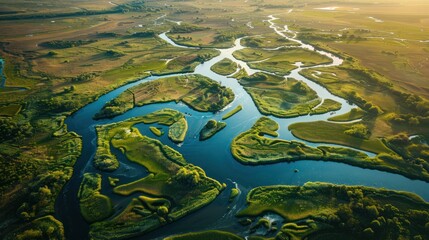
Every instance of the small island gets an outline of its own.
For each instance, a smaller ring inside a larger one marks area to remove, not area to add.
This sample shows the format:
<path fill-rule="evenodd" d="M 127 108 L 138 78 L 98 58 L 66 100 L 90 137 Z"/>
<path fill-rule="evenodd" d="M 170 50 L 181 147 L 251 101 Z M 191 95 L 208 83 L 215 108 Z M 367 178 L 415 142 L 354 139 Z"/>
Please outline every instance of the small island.
<path fill-rule="evenodd" d="M 214 135 L 225 127 L 226 127 L 226 123 L 218 121 L 211 119 L 206 124 L 201 130 L 200 133 L 200 138 L 199 136 L 200 141 L 206 140 Z"/>

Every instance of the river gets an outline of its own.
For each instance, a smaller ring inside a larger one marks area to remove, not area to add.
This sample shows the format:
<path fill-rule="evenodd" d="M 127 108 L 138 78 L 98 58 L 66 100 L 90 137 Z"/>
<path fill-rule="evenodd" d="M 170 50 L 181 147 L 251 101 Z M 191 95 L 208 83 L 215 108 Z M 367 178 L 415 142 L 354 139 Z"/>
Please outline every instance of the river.
<path fill-rule="evenodd" d="M 99 172 L 91 165 L 96 148 L 96 140 L 95 125 L 111 123 L 146 114 L 167 107 L 186 113 L 189 127 L 185 141 L 180 146 L 171 142 L 166 135 L 159 138 L 161 142 L 179 151 L 189 163 L 202 167 L 210 177 L 228 184 L 228 188 L 211 204 L 179 220 L 136 239 L 158 239 L 172 234 L 210 229 L 221 229 L 244 233 L 245 229 L 238 224 L 234 214 L 245 205 L 245 196 L 250 189 L 258 186 L 282 184 L 301 185 L 308 181 L 320 181 L 340 184 L 372 186 L 414 192 L 429 201 L 428 183 L 409 179 L 397 174 L 361 168 L 340 163 L 317 161 L 302 161 L 256 166 L 242 165 L 233 158 L 230 152 L 231 140 L 240 133 L 247 130 L 262 116 L 248 94 L 235 78 L 218 75 L 209 69 L 212 65 L 225 58 L 231 59 L 250 74 L 260 71 L 250 68 L 245 62 L 235 59 L 232 53 L 243 48 L 238 38 L 233 47 L 226 49 L 219 49 L 220 55 L 197 66 L 192 74 L 202 74 L 232 89 L 236 99 L 225 109 L 219 113 L 196 112 L 184 104 L 171 102 L 138 107 L 112 119 L 92 120 L 93 115 L 99 111 L 105 103 L 114 98 L 127 89 L 143 82 L 155 80 L 162 77 L 152 76 L 126 85 L 110 92 L 84 107 L 66 119 L 68 130 L 73 131 L 82 136 L 83 145 L 82 154 L 75 165 L 73 175 L 59 196 L 56 203 L 56 216 L 64 225 L 67 239 L 88 239 L 88 225 L 80 215 L 77 194 L 84 172 L 96 172 L 103 175 L 103 194 L 111 197 L 117 212 L 125 207 L 133 196 L 125 197 L 114 194 L 111 187 L 107 186 L 107 176 L 120 178 L 120 183 L 124 183 L 144 177 L 147 173 L 143 167 L 129 162 L 116 150 L 120 163 L 120 168 L 112 173 Z M 200 142 L 197 135 L 208 119 L 220 120 L 224 112 L 242 104 L 243 110 L 227 120 L 227 127 L 210 139 Z M 333 95 L 323 87 L 300 75 L 299 71 L 307 67 L 302 67 L 300 63 L 295 64 L 299 67 L 284 77 L 292 77 L 305 82 L 323 99 L 330 98 L 342 103 L 341 110 L 335 111 L 336 115 L 348 112 L 353 106 L 343 99 Z M 279 123 L 279 139 L 304 141 L 295 138 L 288 129 L 289 123 L 325 120 L 333 116 L 327 113 L 320 115 L 310 115 L 286 119 L 269 116 Z M 312 67 L 335 66 L 342 64 L 341 59 L 327 52 L 317 50 L 313 47 L 287 35 L 297 36 L 286 27 L 279 27 L 274 22 L 277 18 L 269 16 L 270 27 L 279 35 L 300 44 L 300 47 L 317 52 L 332 59 L 332 63 Z M 242 193 L 231 205 L 228 201 L 230 187 L 237 185 Z M 148 125 L 138 124 L 137 126 L 143 135 L 153 136 Z M 165 33 L 159 37 L 176 47 L 187 48 L 174 43 Z M 308 145 L 317 146 L 322 144 L 306 142 Z M 170 76 L 187 74 L 174 74 Z M 300 170 L 296 174 L 295 169 Z"/>

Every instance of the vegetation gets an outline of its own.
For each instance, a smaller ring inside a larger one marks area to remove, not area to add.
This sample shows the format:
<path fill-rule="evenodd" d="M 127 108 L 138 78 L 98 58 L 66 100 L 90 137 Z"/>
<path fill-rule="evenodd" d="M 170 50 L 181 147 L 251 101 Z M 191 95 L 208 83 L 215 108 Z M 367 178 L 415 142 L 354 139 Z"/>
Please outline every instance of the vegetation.
<path fill-rule="evenodd" d="M 364 111 L 359 108 L 352 108 L 350 112 L 340 115 L 332 117 L 328 119 L 329 121 L 344 122 L 351 121 L 355 120 L 360 119 L 365 116 L 365 111 Z"/>
<path fill-rule="evenodd" d="M 149 128 L 152 133 L 159 137 L 163 135 L 163 131 L 161 131 L 161 129 L 156 127 L 150 126 Z"/>
<path fill-rule="evenodd" d="M 350 148 L 321 146 L 314 148 L 300 142 L 268 138 L 264 137 L 265 134 L 272 136 L 277 137 L 278 124 L 274 121 L 266 117 L 262 117 L 256 122 L 252 128 L 234 138 L 231 144 L 231 150 L 233 157 L 242 163 L 251 165 L 266 164 L 285 161 L 312 160 L 317 160 L 341 162 L 360 167 L 381 170 L 400 174 L 415 179 L 419 179 L 429 181 L 429 172 L 421 165 L 421 161 L 406 161 L 400 156 L 385 146 L 381 140 L 368 140 L 355 137 L 348 135 L 343 132 L 337 133 L 338 128 L 343 129 L 348 126 L 345 124 L 337 124 L 325 122 L 296 123 L 289 126 L 293 133 L 308 134 L 308 136 L 323 136 L 323 139 L 329 139 L 343 141 L 348 141 L 345 143 L 362 143 L 355 148 L 370 148 L 379 154 L 373 158 L 364 153 Z M 314 131 L 316 125 L 319 131 Z M 312 128 L 306 128 L 310 124 Z M 306 129 L 305 133 L 300 129 Z M 331 127 L 335 129 L 337 130 L 331 130 Z"/>
<path fill-rule="evenodd" d="M 300 48 L 281 48 L 275 51 L 271 50 L 256 48 L 246 48 L 241 50 L 234 52 L 234 57 L 240 60 L 248 62 L 250 67 L 278 74 L 283 76 L 287 74 L 294 69 L 297 68 L 294 64 L 297 62 L 302 62 L 304 66 L 309 66 L 327 63 L 331 63 L 331 59 L 316 52 Z"/>
<path fill-rule="evenodd" d="M 132 118 L 125 121 L 96 127 L 97 133 L 97 148 L 94 160 L 94 166 L 98 169 L 104 171 L 114 171 L 119 167 L 119 163 L 115 155 L 111 153 L 111 140 L 120 132 L 130 132 L 129 128 L 138 123 L 144 123 L 146 124 L 157 123 L 173 127 L 173 130 L 169 129 L 169 137 L 175 140 L 178 140 L 186 134 L 187 124 L 183 114 L 173 109 L 161 109 L 161 110 L 139 117 Z M 172 126 L 178 122 L 182 122 L 175 127 Z"/>
<path fill-rule="evenodd" d="M 52 215 L 48 215 L 43 217 L 38 218 L 28 223 L 26 223 L 20 226 L 14 231 L 6 235 L 4 239 L 10 240 L 15 239 L 21 240 L 30 239 L 47 239 L 45 238 L 62 240 L 66 238 L 64 238 L 64 231 L 62 223 L 56 219 Z"/>
<path fill-rule="evenodd" d="M 111 200 L 106 196 L 100 193 L 102 187 L 101 183 L 102 179 L 100 174 L 85 173 L 79 190 L 78 196 L 80 203 L 80 207 L 81 213 L 85 220 L 90 223 L 103 220 L 110 216 L 113 212 L 113 208 Z"/>
<path fill-rule="evenodd" d="M 214 135 L 225 127 L 226 127 L 226 123 L 210 119 L 206 124 L 201 130 L 200 133 L 200 138 L 199 136 L 200 141 L 206 140 Z"/>
<path fill-rule="evenodd" d="M 267 115 L 273 115 L 277 117 L 295 117 L 310 114 L 308 113 L 321 114 L 337 108 L 337 104 L 329 103 L 321 106 L 313 111 L 312 109 L 322 102 L 318 97 L 315 91 L 310 88 L 303 82 L 292 79 L 284 79 L 284 78 L 264 73 L 256 73 L 251 76 L 241 78 L 240 83 L 250 95 L 261 113 Z"/>
<path fill-rule="evenodd" d="M 231 202 L 238 196 L 240 192 L 239 191 L 237 188 L 231 188 L 231 190 L 229 200 Z"/>
<path fill-rule="evenodd" d="M 237 70 L 237 64 L 235 63 L 231 60 L 227 58 L 225 58 L 215 64 L 211 67 L 211 70 L 221 75 L 226 75 L 224 76 L 230 75 L 236 72 Z"/>
<path fill-rule="evenodd" d="M 231 117 L 237 113 L 242 110 L 243 106 L 242 108 L 242 105 L 238 105 L 237 107 L 228 112 L 224 115 L 222 116 L 222 120 L 225 120 Z"/>
<path fill-rule="evenodd" d="M 186 119 L 183 117 L 176 122 L 170 126 L 168 134 L 169 138 L 174 142 L 178 143 L 183 142 L 186 136 L 186 133 L 188 129 L 188 125 Z"/>
<path fill-rule="evenodd" d="M 103 118 L 116 116 L 121 114 L 135 106 L 141 106 L 153 103 L 175 101 L 177 102 L 182 101 L 194 109 L 201 111 L 209 111 L 214 112 L 221 109 L 234 100 L 234 93 L 229 89 L 220 85 L 216 82 L 200 75 L 185 75 L 187 76 L 171 77 L 143 83 L 129 89 L 123 93 L 117 98 L 112 100 L 106 104 L 100 112 L 95 115 L 95 118 Z"/>
<path fill-rule="evenodd" d="M 241 217 L 250 216 L 258 216 L 267 212 L 273 212 L 279 214 L 287 221 L 276 235 L 276 239 L 297 239 L 301 238 L 316 239 L 325 237 L 346 238 L 353 236 L 357 239 L 410 239 L 418 237 L 422 239 L 428 237 L 425 225 L 429 218 L 428 203 L 416 195 L 410 193 L 356 186 L 335 185 L 326 183 L 313 183 L 309 182 L 302 186 L 278 186 L 258 187 L 251 190 L 247 196 L 248 206 L 237 215 Z M 414 228 L 405 227 L 410 225 Z"/>
<path fill-rule="evenodd" d="M 195 232 L 178 235 L 172 236 L 165 238 L 165 240 L 196 240 L 200 239 L 211 240 L 243 240 L 243 238 L 229 232 L 220 231 L 216 230 L 209 230 L 207 231 L 199 232 Z"/>
<path fill-rule="evenodd" d="M 96 40 L 54 40 L 52 41 L 44 42 L 40 44 L 41 46 L 49 48 L 59 49 L 75 47 L 79 46 L 84 45 L 90 44 L 96 42 Z"/>
<path fill-rule="evenodd" d="M 139 120 L 135 118 L 124 122 L 108 125 L 111 129 L 112 146 L 123 150 L 127 159 L 145 167 L 150 174 L 142 179 L 115 187 L 114 192 L 121 195 L 128 195 L 138 192 L 142 194 L 138 199 L 134 198 L 127 208 L 113 218 L 93 223 L 90 228 L 90 237 L 95 238 L 125 238 L 139 235 L 176 220 L 191 212 L 204 206 L 213 201 L 223 188 L 220 183 L 206 176 L 204 171 L 200 168 L 191 164 L 187 164 L 182 155 L 166 145 L 157 140 L 142 136 L 137 128 L 131 128 L 132 124 Z"/>

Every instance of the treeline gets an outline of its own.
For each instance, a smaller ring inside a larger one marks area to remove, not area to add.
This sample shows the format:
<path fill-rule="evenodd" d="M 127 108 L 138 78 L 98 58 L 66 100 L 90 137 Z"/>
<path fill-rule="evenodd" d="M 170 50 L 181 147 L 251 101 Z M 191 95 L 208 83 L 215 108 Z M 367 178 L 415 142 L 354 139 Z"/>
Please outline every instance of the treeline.
<path fill-rule="evenodd" d="M 50 48 L 62 49 L 80 46 L 83 45 L 91 44 L 92 43 L 97 42 L 97 40 L 54 40 L 52 41 L 44 42 L 40 44 L 40 46 Z"/>
<path fill-rule="evenodd" d="M 170 31 L 172 33 L 190 33 L 198 31 L 201 31 L 209 29 L 210 28 L 196 26 L 194 25 L 187 24 L 184 24 L 180 25 L 174 25 Z"/>
<path fill-rule="evenodd" d="M 33 131 L 33 129 L 30 123 L 26 121 L 17 121 L 17 119 L 7 118 L 0 118 L 0 142 L 11 140 L 16 140 L 17 142 L 21 142 L 26 138 L 32 135 Z"/>

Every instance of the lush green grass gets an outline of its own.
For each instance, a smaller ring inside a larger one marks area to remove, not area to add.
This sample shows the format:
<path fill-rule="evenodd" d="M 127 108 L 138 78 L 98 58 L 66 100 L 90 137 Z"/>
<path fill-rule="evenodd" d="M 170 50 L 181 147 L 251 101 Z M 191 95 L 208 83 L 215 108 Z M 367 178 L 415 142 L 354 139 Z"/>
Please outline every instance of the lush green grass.
<path fill-rule="evenodd" d="M 252 128 L 234 138 L 231 144 L 231 151 L 234 158 L 244 164 L 256 165 L 273 163 L 286 161 L 286 162 L 302 160 L 319 160 L 340 162 L 364 168 L 376 169 L 400 174 L 410 178 L 429 181 L 429 173 L 426 165 L 417 160 L 412 161 L 406 160 L 386 147 L 381 140 L 377 139 L 373 140 L 369 139 L 359 138 L 343 133 L 345 135 L 343 139 L 349 139 L 354 143 L 358 142 L 365 144 L 373 150 L 379 151 L 378 155 L 374 157 L 370 157 L 364 153 L 350 148 L 321 146 L 316 148 L 310 147 L 303 143 L 295 141 L 288 141 L 279 139 L 265 138 L 264 133 L 276 137 L 278 125 L 275 121 L 265 117 L 261 117 Z M 309 135 L 314 136 L 323 132 L 327 122 L 316 122 L 315 126 L 308 130 Z M 347 124 L 342 124 L 328 123 L 334 125 L 333 128 L 348 130 Z M 330 139 L 338 139 L 339 132 L 331 132 Z M 290 126 L 294 129 L 298 126 L 308 126 L 303 123 L 297 123 Z M 309 133 L 315 129 L 317 133 Z"/>
<path fill-rule="evenodd" d="M 221 109 L 233 101 L 234 95 L 231 89 L 219 85 L 219 83 L 201 75 L 185 75 L 187 76 L 170 77 L 142 83 L 136 86 L 131 88 L 106 104 L 99 113 L 96 114 L 95 118 L 100 118 L 111 117 L 122 114 L 135 106 L 142 106 L 153 103 L 175 101 L 177 102 L 182 101 L 194 109 L 201 111 L 209 111 L 214 112 Z"/>
<path fill-rule="evenodd" d="M 291 41 L 279 36 L 274 33 L 270 33 L 272 34 L 265 34 L 262 36 L 250 36 L 242 39 L 241 44 L 244 46 L 252 48 L 276 48 L 286 46 L 298 45 L 298 43 Z"/>
<path fill-rule="evenodd" d="M 315 109 L 312 109 L 311 115 L 316 114 L 320 114 L 328 112 L 335 111 L 341 109 L 341 103 L 335 101 L 331 99 L 324 99 L 323 103 Z"/>
<path fill-rule="evenodd" d="M 239 236 L 229 232 L 214 230 L 210 230 L 206 231 L 200 232 L 195 232 L 178 235 L 176 235 L 165 238 L 165 240 L 202 240 L 200 239 L 209 240 L 241 240 L 245 239 Z"/>
<path fill-rule="evenodd" d="M 353 124 L 341 124 L 322 121 L 315 121 L 317 122 L 299 123 L 294 123 L 289 126 L 289 130 L 297 137 L 312 142 L 333 143 L 352 147 L 369 151 L 375 153 L 389 153 L 393 152 L 389 148 L 385 146 L 381 139 L 364 139 L 353 136 L 345 133 L 346 130 L 350 129 Z"/>
<path fill-rule="evenodd" d="M 81 213 L 84 218 L 87 222 L 91 223 L 103 220 L 107 218 L 113 214 L 113 207 L 110 198 L 100 193 L 102 186 L 102 179 L 100 174 L 85 173 L 79 190 L 78 196 L 80 203 L 80 207 Z"/>
<path fill-rule="evenodd" d="M 151 132 L 155 135 L 159 137 L 163 135 L 163 133 L 160 128 L 154 127 L 155 126 L 150 126 L 149 128 Z"/>
<path fill-rule="evenodd" d="M 275 51 L 256 48 L 246 48 L 241 50 L 234 52 L 234 57 L 241 60 L 248 62 L 252 68 L 260 69 L 266 71 L 275 73 L 279 75 L 285 75 L 289 73 L 293 69 L 298 68 L 293 64 L 296 62 L 302 62 L 304 66 L 309 66 L 327 63 L 331 63 L 331 59 L 325 56 L 319 54 L 315 52 L 300 48 L 281 48 Z"/>
<path fill-rule="evenodd" d="M 171 109 L 162 109 L 149 114 L 144 116 L 132 118 L 125 121 L 120 122 L 96 127 L 97 133 L 97 148 L 96 153 L 94 159 L 94 166 L 98 169 L 104 171 L 114 171 L 119 167 L 119 163 L 115 155 L 111 153 L 110 146 L 111 146 L 110 142 L 116 136 L 124 132 L 131 132 L 130 128 L 134 125 L 138 123 L 147 123 L 145 124 L 157 123 L 169 126 L 174 124 L 182 119 L 184 119 L 184 115 L 178 111 Z"/>
<path fill-rule="evenodd" d="M 242 105 L 238 105 L 237 107 L 228 112 L 224 115 L 222 116 L 222 120 L 225 120 L 231 117 L 237 113 L 242 110 L 243 106 L 242 108 Z"/>
<path fill-rule="evenodd" d="M 199 139 L 202 141 L 207 139 L 213 136 L 225 127 L 226 127 L 226 123 L 218 121 L 211 119 L 206 124 L 201 130 Z"/>
<path fill-rule="evenodd" d="M 315 91 L 310 88 L 303 82 L 292 79 L 286 79 L 276 76 L 263 73 L 257 73 L 248 77 L 241 77 L 240 82 L 252 98 L 258 109 L 262 114 L 273 115 L 279 117 L 295 117 L 311 113 L 313 108 L 317 106 L 321 101 L 318 97 Z"/>
<path fill-rule="evenodd" d="M 358 236 L 362 239 L 385 239 L 395 236 L 406 239 L 419 234 L 423 237 L 427 237 L 428 233 L 424 226 L 428 218 L 422 216 L 427 216 L 429 204 L 415 194 L 382 189 L 368 188 L 370 187 L 337 185 L 326 183 L 307 183 L 302 186 L 276 186 L 258 187 L 250 191 L 247 196 L 248 206 L 237 214 L 241 217 L 248 216 L 256 217 L 268 212 L 274 212 L 285 218 L 288 223 L 284 224 L 277 235 L 279 240 L 287 238 L 296 239 L 317 237 L 318 234 L 345 232 Z M 410 224 L 414 227 L 404 232 L 393 230 L 402 227 L 404 223 Z M 371 228 L 372 235 L 367 236 L 367 228 Z M 349 224 L 352 218 L 354 224 Z M 388 222 L 393 223 L 394 228 Z M 391 220 L 395 219 L 394 224 Z"/>
<path fill-rule="evenodd" d="M 170 126 L 168 134 L 169 137 L 173 142 L 178 143 L 183 142 L 186 136 L 187 131 L 188 129 L 188 125 L 186 119 L 183 117 L 176 122 Z"/>
<path fill-rule="evenodd" d="M 221 75 L 229 75 L 235 73 L 237 69 L 237 64 L 232 61 L 232 60 L 225 58 L 215 64 L 211 67 L 211 70 Z"/>
<path fill-rule="evenodd" d="M 363 117 L 364 117 L 366 112 L 359 108 L 354 108 L 349 112 L 344 114 L 329 118 L 328 120 L 330 121 L 341 122 L 345 122 L 360 119 Z"/>

